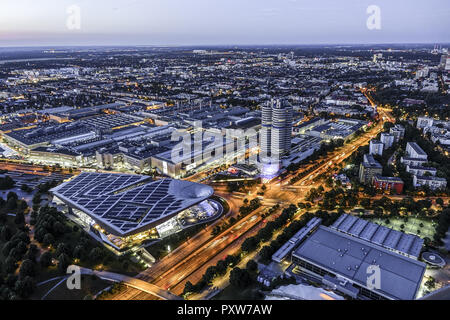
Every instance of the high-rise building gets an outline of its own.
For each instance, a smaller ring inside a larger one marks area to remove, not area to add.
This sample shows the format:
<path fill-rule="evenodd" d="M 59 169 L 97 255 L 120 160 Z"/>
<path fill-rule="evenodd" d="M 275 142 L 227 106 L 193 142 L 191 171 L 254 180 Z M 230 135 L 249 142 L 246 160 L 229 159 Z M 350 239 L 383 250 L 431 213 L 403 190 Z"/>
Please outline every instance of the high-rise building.
<path fill-rule="evenodd" d="M 406 152 L 408 156 L 416 159 L 420 159 L 427 160 L 428 158 L 427 154 L 425 152 L 417 143 L 413 142 L 409 142 L 407 143 Z"/>
<path fill-rule="evenodd" d="M 378 54 L 374 54 L 373 57 L 373 62 L 375 63 L 379 60 L 377 59 L 382 59 L 383 56 L 382 53 L 376 53 Z"/>
<path fill-rule="evenodd" d="M 262 156 L 274 158 L 289 154 L 291 147 L 293 109 L 291 105 L 284 101 L 275 101 L 273 100 L 262 106 L 262 127 L 260 135 L 260 144 Z"/>
<path fill-rule="evenodd" d="M 405 133 L 405 129 L 402 125 L 398 124 L 395 125 L 395 126 L 390 129 L 390 134 L 394 135 L 395 141 L 395 142 L 399 142 L 400 139 L 404 138 Z"/>
<path fill-rule="evenodd" d="M 445 54 L 444 53 L 441 57 L 440 64 L 441 65 L 439 65 L 441 69 L 446 69 L 446 66 L 450 60 L 450 56 Z"/>
<path fill-rule="evenodd" d="M 360 166 L 359 177 L 361 183 L 366 184 L 371 184 L 374 176 L 377 175 L 381 175 L 382 173 L 382 168 L 381 164 L 374 159 L 372 155 L 366 154 L 363 157 L 363 161 Z"/>
<path fill-rule="evenodd" d="M 371 140 L 370 143 L 369 150 L 369 154 L 372 155 L 378 155 L 382 156 L 384 147 L 383 143 L 377 140 Z"/>
<path fill-rule="evenodd" d="M 262 127 L 260 133 L 260 144 L 261 154 L 264 156 L 262 157 L 266 157 L 270 156 L 272 135 L 271 136 L 272 130 L 272 104 L 268 103 L 262 106 Z"/>
<path fill-rule="evenodd" d="M 384 149 L 387 149 L 393 146 L 395 140 L 395 136 L 391 134 L 386 133 L 382 133 L 380 139 L 380 140 L 383 144 L 384 145 Z"/>

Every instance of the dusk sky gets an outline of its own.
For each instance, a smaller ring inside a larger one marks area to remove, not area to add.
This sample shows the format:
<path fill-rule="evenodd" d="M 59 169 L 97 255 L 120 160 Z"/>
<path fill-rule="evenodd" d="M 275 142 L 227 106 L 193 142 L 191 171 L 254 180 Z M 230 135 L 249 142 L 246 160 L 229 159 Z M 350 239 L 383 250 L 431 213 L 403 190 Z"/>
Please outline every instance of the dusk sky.
<path fill-rule="evenodd" d="M 0 0 L 0 46 L 21 46 L 84 45 L 197 45 L 262 44 L 328 44 L 450 42 L 450 0 L 444 0 L 245 0 L 62 0 Z M 377 5 L 381 10 L 381 30 L 369 30 L 365 24 L 369 16 L 366 11 L 369 5 Z M 67 24 L 69 17 L 66 9 L 75 4 L 80 8 L 80 29 L 68 29 Z"/>

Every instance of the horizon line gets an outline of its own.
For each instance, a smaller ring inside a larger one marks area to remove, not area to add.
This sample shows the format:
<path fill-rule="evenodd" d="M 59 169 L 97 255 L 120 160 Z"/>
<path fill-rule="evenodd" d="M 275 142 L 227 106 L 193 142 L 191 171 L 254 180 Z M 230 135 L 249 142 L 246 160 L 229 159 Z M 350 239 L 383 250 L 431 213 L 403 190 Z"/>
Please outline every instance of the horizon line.
<path fill-rule="evenodd" d="M 26 45 L 0 45 L 0 49 L 3 48 L 61 48 L 82 47 L 89 48 L 114 47 L 142 47 L 165 48 L 206 47 L 246 47 L 269 46 L 293 47 L 296 46 L 321 46 L 319 47 L 328 46 L 377 46 L 400 45 L 450 45 L 450 41 L 446 42 L 390 42 L 368 43 L 306 43 L 302 44 L 298 43 L 284 44 L 271 43 L 251 44 L 163 44 L 159 45 L 153 44 L 106 44 L 100 45 L 78 44 L 32 45 L 34 44 Z"/>

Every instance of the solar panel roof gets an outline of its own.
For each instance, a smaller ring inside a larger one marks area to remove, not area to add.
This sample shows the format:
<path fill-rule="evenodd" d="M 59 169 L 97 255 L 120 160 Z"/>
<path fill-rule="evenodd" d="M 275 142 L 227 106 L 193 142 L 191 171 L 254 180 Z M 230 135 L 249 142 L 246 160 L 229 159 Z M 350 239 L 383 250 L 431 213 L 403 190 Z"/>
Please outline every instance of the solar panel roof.
<path fill-rule="evenodd" d="M 99 173 L 88 173 L 84 172 L 73 179 L 53 189 L 53 194 L 67 203 L 81 210 L 98 222 L 110 227 L 112 233 L 123 236 L 139 232 L 148 225 L 149 228 L 168 218 L 210 197 L 213 193 L 213 189 L 208 186 L 181 180 L 165 179 L 153 181 L 148 176 Z"/>

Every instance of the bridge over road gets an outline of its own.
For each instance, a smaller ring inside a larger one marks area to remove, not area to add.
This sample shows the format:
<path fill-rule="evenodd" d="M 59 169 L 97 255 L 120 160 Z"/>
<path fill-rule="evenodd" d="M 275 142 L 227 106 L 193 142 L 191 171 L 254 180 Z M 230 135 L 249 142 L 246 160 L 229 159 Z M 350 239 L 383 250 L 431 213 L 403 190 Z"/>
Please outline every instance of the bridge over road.
<path fill-rule="evenodd" d="M 80 268 L 82 274 L 89 275 L 95 275 L 104 280 L 116 282 L 122 282 L 131 287 L 137 289 L 155 296 L 161 299 L 166 300 L 183 300 L 182 298 L 167 291 L 155 285 L 149 283 L 145 281 L 124 275 L 111 272 L 103 271 L 98 271 L 86 268 Z"/>

